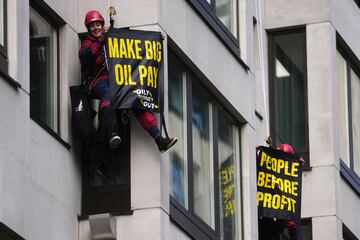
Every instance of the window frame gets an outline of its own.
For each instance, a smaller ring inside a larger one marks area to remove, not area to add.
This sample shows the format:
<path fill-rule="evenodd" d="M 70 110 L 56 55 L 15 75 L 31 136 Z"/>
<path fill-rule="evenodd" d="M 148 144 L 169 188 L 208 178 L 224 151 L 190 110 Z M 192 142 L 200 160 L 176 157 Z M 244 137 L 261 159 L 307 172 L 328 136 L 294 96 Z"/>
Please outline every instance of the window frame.
<path fill-rule="evenodd" d="M 351 73 L 350 75 L 351 70 L 357 74 L 360 78 L 360 61 L 352 51 L 350 47 L 346 43 L 342 37 L 337 33 L 336 35 L 337 45 L 336 49 L 342 56 L 346 63 L 346 67 L 347 77 L 346 81 L 347 83 L 347 93 L 346 91 L 348 103 L 347 109 L 348 115 L 348 127 L 347 132 L 348 130 L 349 144 L 349 153 L 350 168 L 339 156 L 340 164 L 340 171 L 341 175 L 350 185 L 356 193 L 360 196 L 360 176 L 355 172 L 354 168 L 354 164 L 353 147 L 354 147 L 352 135 L 352 115 L 351 82 Z"/>
<path fill-rule="evenodd" d="M 4 34 L 3 32 L 4 40 L 4 45 L 0 45 L 0 76 L 2 76 L 6 82 L 10 84 L 15 90 L 17 90 L 22 87 L 21 86 L 18 82 L 8 75 L 8 39 L 7 28 L 8 30 L 7 22 L 8 24 L 7 17 L 7 0 L 3 0 L 3 13 L 4 23 L 3 21 L 4 27 Z"/>
<path fill-rule="evenodd" d="M 275 88 L 274 71 L 275 61 L 273 48 L 274 44 L 273 37 L 275 36 L 288 34 L 295 33 L 304 33 L 304 54 L 303 56 L 304 60 L 303 65 L 304 63 L 304 111 L 305 133 L 305 145 L 295 150 L 305 159 L 305 163 L 303 167 L 303 171 L 307 171 L 311 170 L 310 162 L 309 145 L 309 138 L 308 115 L 308 96 L 307 91 L 308 87 L 307 78 L 307 56 L 306 33 L 306 27 L 302 25 L 289 28 L 285 28 L 270 30 L 268 32 L 268 60 L 269 68 L 268 66 L 269 88 L 269 97 L 270 119 L 270 132 L 271 136 L 275 136 L 276 131 L 275 122 L 275 95 L 274 97 Z"/>
<path fill-rule="evenodd" d="M 241 126 L 241 121 L 232 114 L 231 110 L 225 107 L 215 95 L 213 91 L 208 88 L 205 84 L 198 79 L 196 72 L 192 69 L 197 67 L 188 60 L 185 63 L 183 56 L 185 56 L 176 46 L 170 38 L 168 49 L 186 68 L 185 89 L 184 89 L 186 101 L 186 116 L 183 116 L 187 126 L 186 133 L 186 143 L 187 161 L 187 182 L 188 186 L 187 191 L 187 200 L 184 201 L 188 203 L 187 209 L 182 205 L 169 193 L 170 220 L 184 230 L 186 234 L 195 239 L 220 239 L 220 198 L 219 200 L 220 189 L 219 180 L 220 182 L 219 174 L 215 174 L 219 171 L 219 163 L 218 148 L 219 138 L 218 134 L 219 128 L 218 110 L 220 106 L 233 119 L 236 124 L 239 138 L 239 156 L 240 160 L 236 164 L 236 170 L 238 193 L 236 197 L 240 197 L 236 206 L 238 213 L 237 217 L 240 223 L 237 228 L 240 232 L 239 236 L 243 237 L 243 231 L 242 190 L 241 186 L 242 182 L 241 175 L 241 146 L 240 132 Z M 212 138 L 213 146 L 213 165 L 212 169 L 214 177 L 214 200 L 214 208 L 215 230 L 209 225 L 194 212 L 194 208 L 193 163 L 193 147 L 192 126 L 192 110 L 192 86 L 194 83 L 205 95 L 209 97 L 212 108 L 212 127 L 213 134 Z"/>
<path fill-rule="evenodd" d="M 61 26 L 65 25 L 66 23 L 61 17 L 42 0 L 29 0 L 29 6 L 33 9 L 52 26 L 56 32 L 56 40 L 57 44 L 56 49 L 57 54 L 56 55 L 56 80 L 55 84 L 57 89 L 55 93 L 56 95 L 56 120 L 55 118 L 56 124 L 56 131 L 39 119 L 38 119 L 31 114 L 31 111 L 29 111 L 29 115 L 31 119 L 35 122 L 42 128 L 56 139 L 63 145 L 70 150 L 71 146 L 60 137 L 61 128 L 60 105 L 61 98 L 60 100 L 60 60 L 61 55 L 60 50 L 60 30 Z M 29 80 L 30 82 L 30 75 Z"/>
<path fill-rule="evenodd" d="M 7 73 L 8 71 L 8 65 L 7 46 L 7 0 L 3 0 L 3 13 L 4 23 L 3 21 L 4 26 L 3 33 L 4 41 L 4 45 L 1 45 L 0 43 L 0 71 Z"/>
<path fill-rule="evenodd" d="M 236 21 L 237 33 L 235 37 L 230 30 L 225 26 L 215 12 L 215 7 L 213 1 L 209 2 L 206 0 L 186 0 L 190 5 L 200 16 L 203 20 L 216 35 L 223 43 L 227 48 L 245 69 L 246 70 L 250 69 L 248 65 L 241 59 L 240 54 L 240 48 L 239 41 L 240 37 L 239 28 L 239 0 L 236 0 Z"/>

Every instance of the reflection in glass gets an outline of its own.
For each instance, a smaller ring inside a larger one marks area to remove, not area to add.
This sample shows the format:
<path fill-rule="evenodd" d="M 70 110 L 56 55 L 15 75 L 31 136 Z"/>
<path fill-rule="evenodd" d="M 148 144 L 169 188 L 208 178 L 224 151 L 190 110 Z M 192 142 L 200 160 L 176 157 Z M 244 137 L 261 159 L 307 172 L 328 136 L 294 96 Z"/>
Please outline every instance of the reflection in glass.
<path fill-rule="evenodd" d="M 352 70 L 351 71 L 351 96 L 352 100 L 351 104 L 352 110 L 352 130 L 353 138 L 352 136 L 353 144 L 353 152 L 354 166 L 354 170 L 360 177 L 360 79 L 358 75 Z"/>
<path fill-rule="evenodd" d="M 171 174 L 171 195 L 181 204 L 186 208 L 188 208 L 188 185 L 187 181 L 188 177 L 188 169 L 186 149 L 186 122 L 185 81 L 186 75 L 184 66 L 175 58 L 174 54 L 170 50 L 169 55 L 169 85 L 168 89 L 169 103 L 169 124 L 171 131 L 171 133 L 179 139 L 176 145 L 170 150 Z"/>
<path fill-rule="evenodd" d="M 40 14 L 30 7 L 30 54 L 30 111 L 31 117 L 42 122 L 56 132 L 58 131 L 57 120 L 57 103 L 58 105 L 57 95 L 57 30 L 44 18 Z"/>
<path fill-rule="evenodd" d="M 304 43 L 305 40 L 304 33 L 292 33 L 281 35 L 275 35 L 273 38 L 274 44 L 273 46 L 274 58 L 273 75 L 274 83 L 275 129 L 276 127 L 275 144 L 277 145 L 285 142 L 290 144 L 296 148 L 305 146 L 305 135 L 306 131 L 305 114 L 305 105 L 304 86 L 305 77 L 304 54 L 305 50 Z"/>
<path fill-rule="evenodd" d="M 220 197 L 219 195 L 220 205 L 220 231 L 221 239 L 227 240 L 236 239 L 239 232 L 237 221 L 239 215 L 237 205 L 239 202 L 238 193 L 239 195 L 238 182 L 239 182 L 237 168 L 237 163 L 239 163 L 239 141 L 237 132 L 238 130 L 233 121 L 226 112 L 220 109 L 218 114 L 219 118 L 218 154 L 219 160 L 219 189 Z"/>
<path fill-rule="evenodd" d="M 193 142 L 192 146 L 193 150 L 193 190 L 194 212 L 206 222 L 210 227 L 215 228 L 214 217 L 214 196 L 213 153 L 213 132 L 211 127 L 212 125 L 212 110 L 210 101 L 194 83 L 192 86 L 192 132 Z"/>
<path fill-rule="evenodd" d="M 349 148 L 348 121 L 348 102 L 347 97 L 348 99 L 347 88 L 347 71 L 346 62 L 339 52 L 337 52 L 337 88 L 336 86 L 337 92 L 337 112 L 338 110 L 337 116 L 338 121 L 337 123 L 338 129 L 338 133 L 339 155 L 340 159 L 350 168 Z"/>
<path fill-rule="evenodd" d="M 231 32 L 236 38 L 237 36 L 237 12 L 236 8 L 237 4 L 236 5 L 236 0 L 216 0 L 215 3 L 216 10 L 216 14 L 222 22 Z"/>

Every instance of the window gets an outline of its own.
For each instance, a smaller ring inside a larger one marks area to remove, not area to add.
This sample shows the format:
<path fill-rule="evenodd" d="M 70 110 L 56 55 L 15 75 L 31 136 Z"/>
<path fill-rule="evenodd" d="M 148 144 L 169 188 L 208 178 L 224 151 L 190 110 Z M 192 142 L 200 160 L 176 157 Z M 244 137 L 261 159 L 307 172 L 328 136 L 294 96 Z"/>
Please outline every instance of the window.
<path fill-rule="evenodd" d="M 360 102 L 360 61 L 355 57 L 351 51 L 338 35 L 338 46 L 336 62 L 337 92 L 337 120 L 339 156 L 341 161 L 341 171 L 343 175 L 358 191 L 360 194 L 360 150 L 359 146 L 360 142 Z"/>
<path fill-rule="evenodd" d="M 30 114 L 31 118 L 55 132 L 59 132 L 58 119 L 58 27 L 49 19 L 32 6 L 30 8 L 29 34 L 30 46 Z"/>
<path fill-rule="evenodd" d="M 205 8 L 216 16 L 221 22 L 220 26 L 225 26 L 227 30 L 229 30 L 236 39 L 239 36 L 237 35 L 238 29 L 238 9 L 237 11 L 238 5 L 238 1 L 236 0 L 194 0 L 200 2 Z M 201 3 L 205 1 L 205 4 Z M 207 1 L 207 6 L 205 5 L 206 3 Z"/>
<path fill-rule="evenodd" d="M 339 151 L 340 159 L 351 169 L 358 175 L 360 176 L 360 149 L 357 147 L 360 142 L 360 122 L 358 118 L 360 117 L 360 105 L 358 101 L 360 101 L 359 95 L 360 93 L 360 79 L 358 74 L 354 70 L 350 62 L 343 57 L 341 53 L 337 52 L 337 100 L 338 112 L 339 146 Z M 349 144 L 350 141 L 353 144 Z M 350 101 L 350 104 L 347 102 Z"/>
<path fill-rule="evenodd" d="M 219 182 L 220 195 L 219 193 L 220 209 L 220 236 L 224 239 L 237 239 L 240 235 L 240 229 L 235 226 L 240 226 L 240 217 L 239 212 L 240 196 L 239 176 L 238 167 L 240 158 L 240 154 L 239 130 L 234 121 L 223 109 L 219 108 L 218 115 L 218 120 L 219 124 L 218 131 L 218 171 L 220 179 Z"/>
<path fill-rule="evenodd" d="M 287 143 L 293 146 L 296 152 L 305 158 L 307 167 L 309 166 L 308 141 L 307 112 L 307 103 L 306 64 L 305 29 L 297 29 L 295 30 L 271 32 L 269 35 L 269 64 L 270 94 L 271 134 L 273 138 L 274 144 L 276 146 L 282 143 Z"/>
<path fill-rule="evenodd" d="M 239 127 L 234 118 L 212 97 L 187 68 L 176 56 L 173 52 L 169 50 L 169 125 L 175 135 L 179 137 L 179 141 L 170 152 L 171 170 L 171 186 L 170 215 L 172 220 L 179 225 L 191 236 L 196 239 L 235 239 L 241 236 L 240 195 L 240 153 Z"/>
<path fill-rule="evenodd" d="M 237 37 L 237 1 L 235 0 L 212 0 L 211 2 L 215 7 L 215 12 L 216 14 L 224 25 L 230 30 L 233 35 Z"/>
<path fill-rule="evenodd" d="M 192 118 L 192 161 L 193 193 L 193 200 L 194 213 L 198 216 L 213 228 L 215 228 L 214 203 L 214 186 L 213 165 L 214 161 L 213 156 L 213 133 L 211 121 L 213 119 L 212 106 L 209 97 L 202 92 L 200 88 L 193 84 L 192 87 L 192 110 L 191 114 Z"/>
<path fill-rule="evenodd" d="M 236 58 L 240 61 L 241 65 L 248 70 L 248 66 L 240 59 L 239 39 L 238 8 L 238 0 L 187 0 L 196 11 L 200 14 L 202 18 L 207 24 L 215 33 Z"/>
<path fill-rule="evenodd" d="M 7 20 L 6 13 L 7 5 L 6 7 L 7 0 L 0 0 L 0 71 L 6 73 L 8 72 L 7 55 Z"/>
<path fill-rule="evenodd" d="M 103 126 L 99 126 L 95 136 L 88 140 L 83 141 L 82 170 L 82 217 L 86 217 L 89 215 L 105 213 L 132 215 L 131 207 L 130 178 L 130 122 L 119 129 L 122 141 L 121 147 L 114 149 L 110 149 L 103 143 L 107 143 L 105 129 Z"/>
<path fill-rule="evenodd" d="M 81 218 L 86 218 L 90 215 L 105 213 L 111 213 L 115 215 L 128 215 L 132 214 L 131 205 L 131 172 L 130 165 L 131 157 L 130 152 L 131 126 L 131 122 L 125 113 L 119 112 L 117 119 L 121 119 L 121 123 L 118 127 L 119 132 L 122 142 L 119 148 L 115 149 L 110 149 L 103 144 L 108 142 L 106 139 L 105 127 L 101 125 L 99 119 L 95 118 L 96 132 L 94 137 L 82 142 L 82 193 Z M 85 40 L 88 33 L 79 33 L 80 42 Z M 99 100 L 92 101 L 93 109 L 98 109 L 99 105 Z"/>

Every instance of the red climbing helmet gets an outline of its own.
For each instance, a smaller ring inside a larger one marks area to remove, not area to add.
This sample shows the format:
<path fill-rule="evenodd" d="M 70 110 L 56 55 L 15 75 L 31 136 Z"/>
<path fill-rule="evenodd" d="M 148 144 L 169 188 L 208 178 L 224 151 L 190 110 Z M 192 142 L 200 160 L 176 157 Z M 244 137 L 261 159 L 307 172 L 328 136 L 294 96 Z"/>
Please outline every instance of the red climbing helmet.
<path fill-rule="evenodd" d="M 288 153 L 293 154 L 295 154 L 295 151 L 291 145 L 284 143 L 286 144 L 281 144 L 277 147 L 277 151 L 278 150 Z"/>
<path fill-rule="evenodd" d="M 88 11 L 85 17 L 85 26 L 88 27 L 88 25 L 92 22 L 93 22 L 97 21 L 102 23 L 103 24 L 105 23 L 104 19 L 100 13 L 101 12 L 99 12 L 95 10 L 91 10 L 89 11 Z"/>

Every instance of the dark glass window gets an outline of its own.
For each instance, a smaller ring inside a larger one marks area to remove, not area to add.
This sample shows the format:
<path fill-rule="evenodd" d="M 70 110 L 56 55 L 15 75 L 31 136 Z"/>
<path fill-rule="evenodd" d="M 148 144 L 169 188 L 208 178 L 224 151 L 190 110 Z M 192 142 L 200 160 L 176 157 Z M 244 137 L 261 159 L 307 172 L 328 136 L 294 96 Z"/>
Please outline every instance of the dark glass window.
<path fill-rule="evenodd" d="M 117 112 L 117 119 L 121 119 L 121 123 L 119 123 L 118 130 L 122 141 L 120 147 L 115 149 L 109 149 L 107 140 L 105 126 L 101 124 L 105 121 L 101 119 L 101 114 L 94 120 L 96 127 L 95 135 L 82 142 L 82 146 L 83 150 L 82 155 L 82 217 L 86 218 L 88 215 L 104 213 L 109 213 L 121 215 L 125 215 L 132 214 L 131 208 L 130 175 L 130 137 L 130 120 L 125 112 Z M 92 104 L 94 109 L 99 108 L 99 100 L 92 99 Z M 88 33 L 79 33 L 80 41 L 83 41 Z"/>
<path fill-rule="evenodd" d="M 97 130 L 94 136 L 83 142 L 82 169 L 82 215 L 85 217 L 89 215 L 102 213 L 123 214 L 131 214 L 130 203 L 130 124 L 121 125 L 119 131 L 122 141 L 121 147 L 115 149 L 109 149 L 104 126 L 100 125 Z"/>
<path fill-rule="evenodd" d="M 169 127 L 174 134 L 179 137 L 179 142 L 170 150 L 171 172 L 171 192 L 170 211 L 171 219 L 178 224 L 190 235 L 196 239 L 235 239 L 241 236 L 240 191 L 240 153 L 239 128 L 237 122 L 201 84 L 188 68 L 182 63 L 174 53 L 170 50 L 169 58 Z"/>
<path fill-rule="evenodd" d="M 46 16 L 45 16 L 36 9 L 30 6 L 29 15 L 30 15 L 29 24 L 30 56 L 30 114 L 31 118 L 55 132 L 59 132 L 58 105 L 58 27 Z"/>
<path fill-rule="evenodd" d="M 270 42 L 269 46 L 270 50 L 270 89 L 271 121 L 271 134 L 276 146 L 282 143 L 287 143 L 292 145 L 295 149 L 297 153 L 303 156 L 308 164 L 308 139 L 307 116 L 307 97 L 306 93 L 307 89 L 306 78 L 306 64 L 305 29 L 275 32 L 270 33 Z"/>

